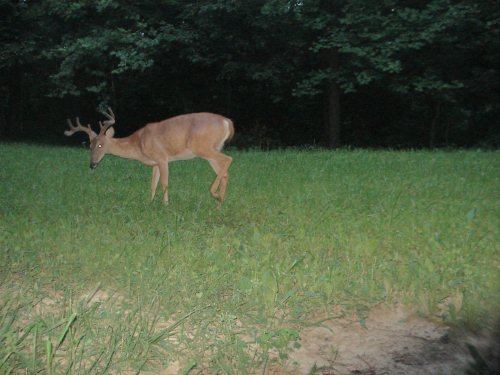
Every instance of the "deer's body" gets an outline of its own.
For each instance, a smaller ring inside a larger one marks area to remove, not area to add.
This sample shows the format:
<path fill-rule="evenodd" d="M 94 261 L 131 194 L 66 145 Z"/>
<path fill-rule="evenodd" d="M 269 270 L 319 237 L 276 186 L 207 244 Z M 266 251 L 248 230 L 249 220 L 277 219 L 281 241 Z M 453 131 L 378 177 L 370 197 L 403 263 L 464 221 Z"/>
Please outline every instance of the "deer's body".
<path fill-rule="evenodd" d="M 137 160 L 148 166 L 154 166 L 163 161 L 189 160 L 197 156 L 203 157 L 205 153 L 215 150 L 220 151 L 226 141 L 230 140 L 234 134 L 234 127 L 232 121 L 220 115 L 209 113 L 192 113 L 178 116 L 158 122 L 149 123 L 126 138 L 113 138 L 112 145 L 109 149 L 109 153 L 114 155 Z M 207 139 L 211 139 L 211 147 L 207 148 Z M 132 146 L 137 152 L 131 152 Z"/>
<path fill-rule="evenodd" d="M 181 115 L 158 122 L 149 123 L 129 136 L 122 138 L 114 138 L 114 131 L 111 127 L 114 123 L 114 115 L 109 108 L 109 113 L 103 113 L 108 119 L 98 135 L 89 128 L 82 127 L 77 118 L 77 126 L 73 127 L 70 121 L 70 130 L 64 133 L 69 136 L 78 131 L 84 131 L 89 135 L 91 152 L 91 168 L 96 168 L 106 153 L 122 157 L 136 160 L 153 168 L 151 184 L 151 199 L 154 198 L 158 182 L 161 181 L 163 192 L 163 202 L 168 203 L 168 163 L 177 160 L 186 160 L 198 157 L 206 159 L 215 171 L 216 177 L 210 188 L 211 195 L 223 203 L 225 191 L 229 177 L 227 171 L 233 159 L 221 152 L 224 143 L 232 138 L 234 134 L 234 127 L 231 120 L 222 116 L 211 113 L 196 113 Z"/>

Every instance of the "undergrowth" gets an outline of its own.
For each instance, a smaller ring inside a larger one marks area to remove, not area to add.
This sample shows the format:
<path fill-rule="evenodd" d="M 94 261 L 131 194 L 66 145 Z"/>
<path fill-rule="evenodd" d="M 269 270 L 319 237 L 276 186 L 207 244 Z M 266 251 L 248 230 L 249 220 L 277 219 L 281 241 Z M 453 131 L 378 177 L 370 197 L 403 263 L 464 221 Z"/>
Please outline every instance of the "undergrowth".
<path fill-rule="evenodd" d="M 0 373 L 90 373 L 151 372 L 170 368 L 182 372 L 246 373 L 285 362 L 289 352 L 300 345 L 300 328 L 318 321 L 352 313 L 362 321 L 373 304 L 403 302 L 427 316 L 438 316 L 450 324 L 479 328 L 497 318 L 499 275 L 499 212 L 500 160 L 498 152 L 456 151 L 452 152 L 336 151 L 229 151 L 233 159 L 226 201 L 220 209 L 207 191 L 214 173 L 205 161 L 197 160 L 171 163 L 168 207 L 162 206 L 160 197 L 149 203 L 150 169 L 135 162 L 108 156 L 95 171 L 88 170 L 88 150 L 15 144 L 0 144 L 0 196 Z"/>

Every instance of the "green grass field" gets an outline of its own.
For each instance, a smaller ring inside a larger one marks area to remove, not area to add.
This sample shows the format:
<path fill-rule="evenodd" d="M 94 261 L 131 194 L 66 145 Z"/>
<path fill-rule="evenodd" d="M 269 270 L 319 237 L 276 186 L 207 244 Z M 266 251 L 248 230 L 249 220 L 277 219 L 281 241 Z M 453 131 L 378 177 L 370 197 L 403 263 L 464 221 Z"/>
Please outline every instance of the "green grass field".
<path fill-rule="evenodd" d="M 301 327 L 343 314 L 356 316 L 362 321 L 373 304 L 401 302 L 413 307 L 424 316 L 441 318 L 449 324 L 475 329 L 496 322 L 500 308 L 500 154 L 496 152 L 466 151 L 411 151 L 405 152 L 350 150 L 227 151 L 234 158 L 226 201 L 220 210 L 207 192 L 214 175 L 206 160 L 172 162 L 170 170 L 169 206 L 163 207 L 159 195 L 149 203 L 150 168 L 109 155 L 94 172 L 89 169 L 89 152 L 85 149 L 0 143 L 0 373 L 60 374 L 157 372 L 174 364 L 186 373 L 244 373 L 263 369 L 272 362 L 284 361 L 288 351 L 299 345 Z"/>

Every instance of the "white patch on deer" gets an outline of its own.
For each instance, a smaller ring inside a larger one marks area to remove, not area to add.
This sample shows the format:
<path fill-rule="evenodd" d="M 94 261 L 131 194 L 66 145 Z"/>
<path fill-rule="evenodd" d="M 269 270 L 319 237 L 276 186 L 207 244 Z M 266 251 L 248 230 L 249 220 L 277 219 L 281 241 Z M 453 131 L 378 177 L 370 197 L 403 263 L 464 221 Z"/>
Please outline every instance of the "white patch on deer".
<path fill-rule="evenodd" d="M 230 123 L 228 119 L 224 119 L 223 122 L 224 127 L 225 131 L 225 135 L 223 139 L 219 145 L 217 145 L 217 150 L 220 151 L 229 137 L 230 135 L 230 128 L 229 130 Z"/>
<path fill-rule="evenodd" d="M 170 156 L 169 158 L 169 162 L 172 161 L 185 160 L 189 160 L 195 157 L 196 156 L 191 150 L 187 149 L 182 152 L 175 155 Z"/>

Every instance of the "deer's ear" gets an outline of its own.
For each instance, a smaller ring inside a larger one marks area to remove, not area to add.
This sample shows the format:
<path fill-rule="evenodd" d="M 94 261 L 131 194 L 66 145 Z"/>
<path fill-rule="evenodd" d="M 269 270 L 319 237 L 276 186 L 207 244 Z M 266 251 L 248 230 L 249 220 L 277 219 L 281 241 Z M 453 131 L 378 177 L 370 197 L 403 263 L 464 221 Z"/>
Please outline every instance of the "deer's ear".
<path fill-rule="evenodd" d="M 113 127 L 109 127 L 106 131 L 105 133 L 106 137 L 110 137 L 110 138 L 114 137 L 115 132 Z"/>

